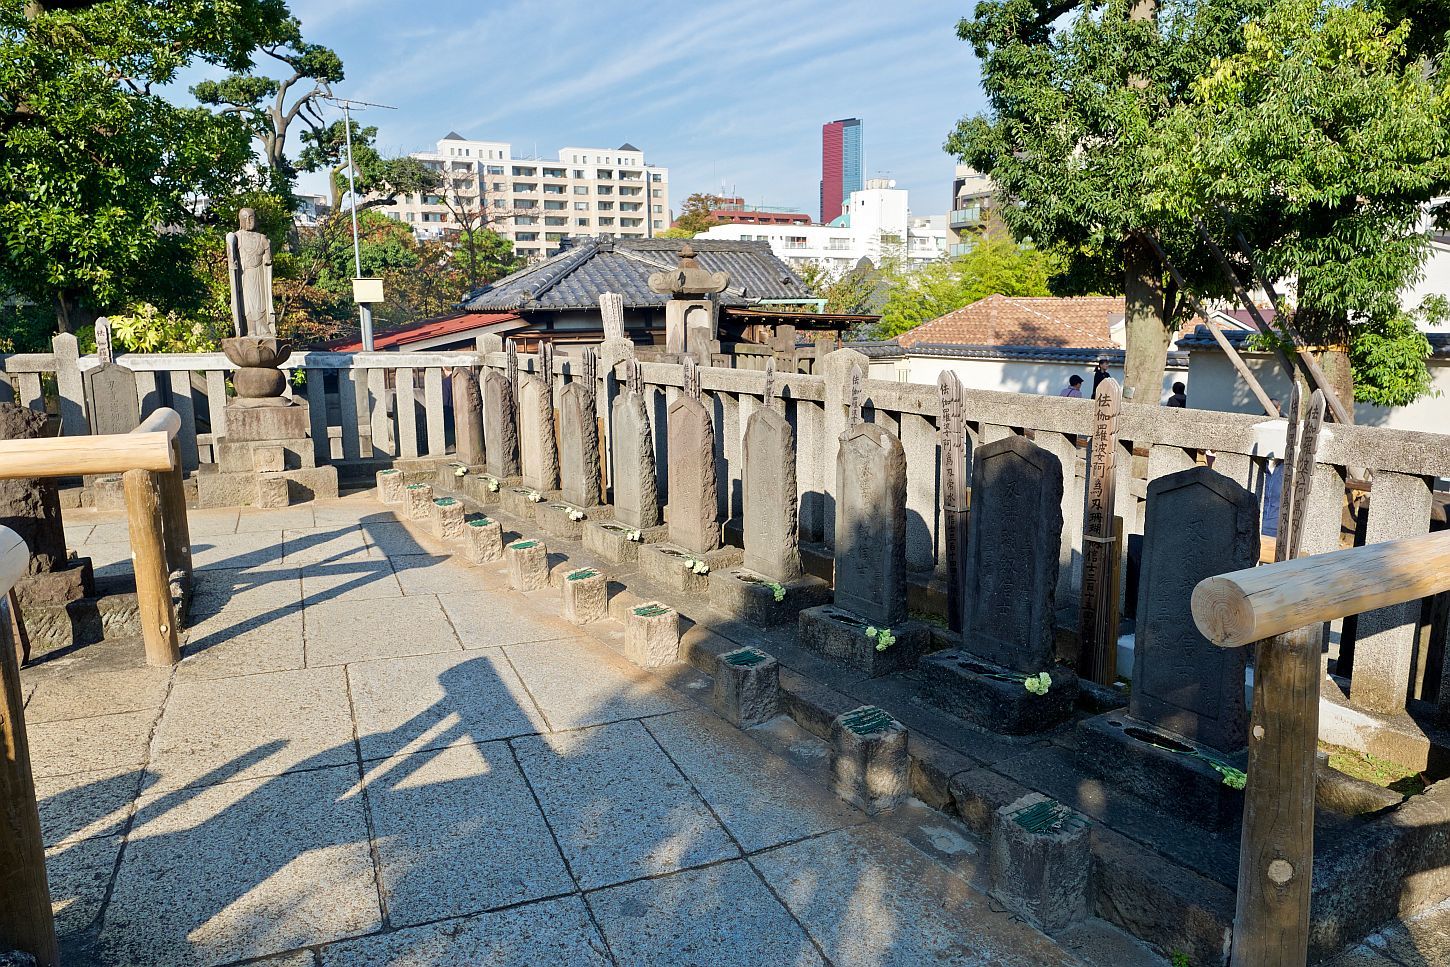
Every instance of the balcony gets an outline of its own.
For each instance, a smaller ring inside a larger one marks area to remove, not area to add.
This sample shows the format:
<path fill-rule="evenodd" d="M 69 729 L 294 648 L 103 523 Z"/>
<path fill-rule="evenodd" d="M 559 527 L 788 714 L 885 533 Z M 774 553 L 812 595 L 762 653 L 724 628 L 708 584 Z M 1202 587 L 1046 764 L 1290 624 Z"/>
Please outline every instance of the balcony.
<path fill-rule="evenodd" d="M 980 206 L 973 206 L 965 209 L 955 210 L 949 213 L 949 224 L 952 229 L 975 228 L 982 224 L 982 212 Z"/>

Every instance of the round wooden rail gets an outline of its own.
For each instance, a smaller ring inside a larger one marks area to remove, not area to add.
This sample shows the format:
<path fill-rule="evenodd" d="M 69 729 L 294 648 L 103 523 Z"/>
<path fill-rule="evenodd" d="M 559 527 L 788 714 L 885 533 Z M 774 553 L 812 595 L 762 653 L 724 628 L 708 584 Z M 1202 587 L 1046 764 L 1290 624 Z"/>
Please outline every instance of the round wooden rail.
<path fill-rule="evenodd" d="M 1218 646 L 1239 647 L 1317 623 L 1387 607 L 1450 590 L 1450 531 L 1353 548 L 1238 571 L 1202 580 L 1192 592 L 1191 612 L 1199 631 Z"/>
<path fill-rule="evenodd" d="M 180 429 L 180 418 L 174 409 L 162 408 L 149 415 L 134 431 L 124 434 L 95 435 L 0 441 L 0 479 L 22 479 L 123 473 L 135 469 L 160 472 L 173 468 L 172 440 Z"/>

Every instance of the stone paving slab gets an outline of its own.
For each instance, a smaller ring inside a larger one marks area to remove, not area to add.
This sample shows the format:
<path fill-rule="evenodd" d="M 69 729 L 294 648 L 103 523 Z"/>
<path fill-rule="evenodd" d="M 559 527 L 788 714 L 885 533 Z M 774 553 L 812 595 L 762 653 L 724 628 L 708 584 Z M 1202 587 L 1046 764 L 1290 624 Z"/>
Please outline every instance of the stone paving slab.
<path fill-rule="evenodd" d="M 506 646 L 504 651 L 554 731 L 564 730 L 677 711 L 691 706 L 688 700 L 603 647 L 585 639 L 576 638 Z"/>
<path fill-rule="evenodd" d="M 558 613 L 550 614 L 523 604 L 520 598 L 509 600 L 496 595 L 480 593 L 476 583 L 472 590 L 466 593 L 444 593 L 437 596 L 465 648 L 474 649 L 575 637 L 579 636 L 579 628 L 565 621 Z M 498 581 L 502 585 L 506 580 L 501 569 Z"/>
<path fill-rule="evenodd" d="M 1073 964 L 1073 960 L 1043 935 L 1011 917 L 910 846 L 871 825 L 847 829 L 754 855 L 751 862 L 833 962 L 840 967 L 915 967 L 930 963 L 1024 967 Z"/>
<path fill-rule="evenodd" d="M 148 742 L 160 710 L 146 710 L 35 724 L 27 728 L 30 747 L 33 773 L 38 778 L 115 768 L 142 766 L 146 760 Z"/>
<path fill-rule="evenodd" d="M 424 537 L 421 528 L 416 532 L 402 522 L 370 521 L 361 525 L 364 534 L 369 546 L 377 548 L 389 557 L 432 553 L 437 547 L 431 539 Z"/>
<path fill-rule="evenodd" d="M 276 528 L 200 539 L 194 538 L 192 542 L 193 566 L 196 571 L 216 568 L 241 569 L 273 568 L 281 563 L 283 551 L 282 528 Z"/>
<path fill-rule="evenodd" d="M 267 612 L 265 618 L 236 621 L 229 624 L 231 612 L 223 612 L 215 623 L 207 621 L 187 633 L 182 662 L 177 666 L 176 677 L 179 682 L 296 670 L 304 668 L 303 615 L 301 608 L 290 608 L 279 613 Z"/>
<path fill-rule="evenodd" d="M 574 884 L 533 797 L 506 743 L 497 742 L 420 753 L 369 763 L 364 784 L 371 813 L 385 901 L 391 923 L 401 927 L 573 892 Z"/>
<path fill-rule="evenodd" d="M 612 887 L 589 894 L 588 900 L 619 964 L 772 965 L 776 967 L 812 967 L 827 964 L 806 934 L 743 860 Z"/>
<path fill-rule="evenodd" d="M 737 856 L 739 852 L 710 812 L 639 722 L 623 722 L 591 729 L 514 740 L 512 744 L 539 799 L 573 873 L 582 888 L 588 889 Z"/>
<path fill-rule="evenodd" d="M 350 601 L 334 601 L 305 607 L 307 665 L 313 667 L 391 657 L 399 657 L 461 650 L 461 645 L 435 596 L 418 596 L 408 598 Z"/>
<path fill-rule="evenodd" d="M 237 782 L 143 797 L 118 872 L 100 938 L 106 960 L 116 964 L 217 964 L 284 951 L 379 929 L 381 922 L 363 800 L 354 765 L 277 777 Z M 166 889 L 165 902 L 158 902 L 158 887 Z"/>
<path fill-rule="evenodd" d="M 52 846 L 96 837 L 118 835 L 124 831 L 131 804 L 141 791 L 144 769 L 138 765 L 45 777 L 36 779 L 36 793 L 45 845 Z"/>
<path fill-rule="evenodd" d="M 574 896 L 534 903 L 495 913 L 402 930 L 395 933 L 332 944 L 321 951 L 322 967 L 444 967 L 448 965 L 507 965 L 511 967 L 605 967 L 612 963 L 580 897 Z"/>
<path fill-rule="evenodd" d="M 84 675 L 53 673 L 38 668 L 34 679 L 35 689 L 26 707 L 26 721 L 32 724 L 99 715 L 160 708 L 166 697 L 171 677 L 171 668 L 141 667 L 99 672 Z"/>
<path fill-rule="evenodd" d="M 269 611 L 282 606 L 301 604 L 301 571 L 296 567 L 280 566 L 274 569 L 258 570 L 236 569 L 214 569 L 196 573 L 194 577 L 190 615 L 192 622 L 230 608 L 243 616 Z"/>
<path fill-rule="evenodd" d="M 289 529 L 283 531 L 284 552 L 283 563 L 289 566 L 303 566 L 359 560 L 382 560 L 385 556 L 368 546 L 360 528 L 354 524 L 345 524 L 303 529 Z"/>
<path fill-rule="evenodd" d="M 98 578 L 113 578 L 128 577 L 132 576 L 131 551 L 129 541 L 86 544 L 77 549 L 80 555 L 91 559 L 94 575 Z M 193 547 L 197 546 L 197 542 L 193 539 Z"/>
<path fill-rule="evenodd" d="M 356 762 L 352 722 L 342 668 L 322 668 L 220 679 L 176 682 L 155 734 L 148 768 L 158 777 L 159 788 L 173 789 L 188 784 L 206 784 L 275 775 L 298 770 Z"/>
<path fill-rule="evenodd" d="M 47 849 L 47 873 L 53 908 L 55 912 L 57 936 L 62 948 L 62 961 L 67 964 L 82 963 L 89 959 L 88 938 L 84 934 L 95 922 L 100 912 L 122 842 L 120 835 L 67 843 Z"/>
<path fill-rule="evenodd" d="M 359 601 L 401 597 L 402 593 L 390 563 L 386 561 L 358 560 L 324 565 L 314 565 L 301 569 L 302 602 L 307 607 L 342 601 Z"/>
<path fill-rule="evenodd" d="M 712 713 L 701 710 L 651 718 L 644 724 L 715 812 L 718 818 L 746 851 L 753 851 L 863 822 L 866 816 L 838 799 L 820 784 L 810 781 L 786 761 L 765 750 Z"/>
<path fill-rule="evenodd" d="M 420 554 L 416 555 L 394 555 L 389 557 L 404 595 L 443 594 L 456 594 L 477 595 L 479 590 L 478 577 L 469 566 L 461 561 L 445 556 Z"/>
<path fill-rule="evenodd" d="M 263 510 L 244 508 L 239 510 L 236 533 L 241 534 L 256 531 L 266 531 L 313 528 L 317 526 L 311 504 L 300 504 L 283 509 Z"/>
<path fill-rule="evenodd" d="M 67 519 L 63 526 L 66 543 L 68 548 L 73 549 L 85 542 L 94 529 L 95 524 L 80 524 L 72 523 L 69 519 L 72 512 L 66 512 Z"/>
<path fill-rule="evenodd" d="M 460 653 L 455 652 L 357 663 L 346 666 L 360 749 L 365 759 L 504 738 L 546 731 L 547 725 L 501 651 Z"/>
<path fill-rule="evenodd" d="M 192 538 L 221 536 L 236 533 L 239 516 L 239 509 L 188 509 L 188 529 Z"/>

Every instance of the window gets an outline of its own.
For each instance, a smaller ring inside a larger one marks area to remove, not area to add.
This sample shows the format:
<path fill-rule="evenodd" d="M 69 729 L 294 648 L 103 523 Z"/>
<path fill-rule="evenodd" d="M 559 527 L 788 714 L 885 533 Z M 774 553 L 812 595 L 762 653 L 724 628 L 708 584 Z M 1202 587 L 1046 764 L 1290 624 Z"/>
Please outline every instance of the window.
<path fill-rule="evenodd" d="M 505 174 L 505 170 L 503 166 L 497 165 L 489 165 L 487 168 L 487 174 L 492 175 L 501 175 Z"/>
<path fill-rule="evenodd" d="M 662 189 L 651 189 L 651 198 L 662 198 L 664 193 Z"/>
<path fill-rule="evenodd" d="M 614 203 L 611 201 L 599 201 L 597 204 L 597 208 L 602 211 L 614 210 Z"/>
<path fill-rule="evenodd" d="M 657 183 L 664 181 L 664 176 L 660 173 L 651 173 L 650 178 L 651 181 Z"/>
<path fill-rule="evenodd" d="M 442 213 L 424 212 L 421 219 L 424 222 L 440 222 L 444 219 Z"/>
<path fill-rule="evenodd" d="M 566 237 L 567 233 L 555 232 L 549 232 L 545 234 L 546 240 L 556 242 L 561 240 Z"/>
<path fill-rule="evenodd" d="M 538 187 L 536 183 L 527 183 L 515 182 L 512 187 L 515 193 L 529 193 L 536 192 Z"/>
<path fill-rule="evenodd" d="M 503 192 L 505 189 L 505 182 L 492 182 L 490 188 L 491 191 L 496 192 Z"/>
<path fill-rule="evenodd" d="M 517 225 L 536 225 L 539 219 L 535 216 L 520 215 L 514 217 L 514 223 Z"/>
<path fill-rule="evenodd" d="M 572 177 L 581 180 L 585 178 L 585 171 L 581 169 L 574 169 L 572 172 Z M 577 164 L 578 158 L 579 157 L 575 156 L 575 160 Z"/>
<path fill-rule="evenodd" d="M 578 226 L 582 226 L 586 227 L 590 225 L 590 218 L 576 218 L 574 223 Z"/>
<path fill-rule="evenodd" d="M 609 170 L 600 169 L 596 173 L 596 180 L 612 180 L 614 177 L 614 173 Z"/>
<path fill-rule="evenodd" d="M 596 193 L 600 195 L 612 195 L 614 191 L 613 186 L 601 185 L 596 188 Z"/>
<path fill-rule="evenodd" d="M 601 226 L 613 226 L 616 220 L 612 217 L 600 217 L 597 222 Z"/>
<path fill-rule="evenodd" d="M 538 255 L 539 250 L 535 248 L 520 248 L 516 250 L 518 254 L 522 256 L 533 257 Z"/>
<path fill-rule="evenodd" d="M 643 204 L 635 202 L 620 202 L 619 207 L 620 211 L 628 211 L 632 212 L 641 210 Z"/>
<path fill-rule="evenodd" d="M 543 177 L 550 178 L 565 178 L 565 169 L 559 168 L 543 168 Z"/>
<path fill-rule="evenodd" d="M 785 247 L 789 249 L 796 249 L 805 248 L 807 240 L 805 237 L 793 236 L 787 236 L 785 240 Z"/>
<path fill-rule="evenodd" d="M 848 250 L 851 246 L 851 237 L 830 237 L 827 248 L 830 250 L 837 251 Z"/>
<path fill-rule="evenodd" d="M 515 177 L 523 176 L 532 177 L 536 175 L 536 168 L 530 167 L 514 166 L 512 172 Z"/>
<path fill-rule="evenodd" d="M 575 185 L 572 190 L 574 195 L 585 195 L 589 194 L 589 186 Z"/>
<path fill-rule="evenodd" d="M 586 211 L 590 210 L 590 202 L 575 201 L 573 206 L 576 211 Z"/>
<path fill-rule="evenodd" d="M 567 208 L 567 203 L 562 201 L 550 200 L 544 200 L 543 204 L 544 210 L 561 210 Z"/>
<path fill-rule="evenodd" d="M 642 193 L 642 189 L 638 187 L 622 186 L 618 189 L 621 196 L 636 196 Z"/>
<path fill-rule="evenodd" d="M 499 209 L 504 208 L 506 203 L 503 199 L 494 199 L 492 202 L 492 207 Z"/>
<path fill-rule="evenodd" d="M 643 224 L 643 220 L 638 218 L 621 218 L 620 222 L 621 226 L 630 227 L 638 227 Z"/>
<path fill-rule="evenodd" d="M 550 216 L 544 217 L 544 224 L 547 226 L 563 226 L 568 224 L 568 217 Z"/>
<path fill-rule="evenodd" d="M 551 185 L 545 184 L 542 189 L 544 194 L 550 194 L 561 195 L 565 193 L 565 188 L 561 185 Z"/>
<path fill-rule="evenodd" d="M 515 199 L 515 207 L 522 209 L 530 209 L 537 208 L 539 203 L 537 201 L 524 199 Z"/>
<path fill-rule="evenodd" d="M 651 208 L 652 213 L 659 214 L 663 212 L 663 205 L 652 205 Z"/>
<path fill-rule="evenodd" d="M 521 232 L 516 234 L 516 241 L 523 242 L 533 242 L 538 241 L 539 235 L 537 232 Z"/>
<path fill-rule="evenodd" d="M 660 220 L 654 220 L 652 224 L 654 229 L 663 229 L 663 222 Z"/>

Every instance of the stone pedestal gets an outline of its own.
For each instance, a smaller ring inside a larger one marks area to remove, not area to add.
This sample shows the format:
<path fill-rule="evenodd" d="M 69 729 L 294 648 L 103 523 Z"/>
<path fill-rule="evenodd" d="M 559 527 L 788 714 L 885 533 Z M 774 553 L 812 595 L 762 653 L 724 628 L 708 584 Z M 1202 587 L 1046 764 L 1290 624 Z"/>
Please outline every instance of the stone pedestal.
<path fill-rule="evenodd" d="M 125 504 L 123 484 L 121 475 L 106 475 L 89 478 L 90 505 L 97 511 L 125 511 Z M 212 506 L 203 502 L 198 505 L 203 507 Z M 223 504 L 215 506 L 230 506 Z"/>
<path fill-rule="evenodd" d="M 205 508 L 247 505 L 272 508 L 319 498 L 335 498 L 338 494 L 336 468 L 316 465 L 313 441 L 309 439 L 309 412 L 306 404 L 296 402 L 273 405 L 247 405 L 244 400 L 226 406 L 226 435 L 216 442 L 217 464 L 203 466 L 196 475 L 199 506 Z"/>
<path fill-rule="evenodd" d="M 16 582 L 14 589 L 22 609 L 52 605 L 62 605 L 95 596 L 94 576 L 91 559 L 87 558 L 69 558 L 55 570 L 23 577 Z"/>
<path fill-rule="evenodd" d="M 791 581 L 776 583 L 742 567 L 712 571 L 709 575 L 710 602 L 713 607 L 726 615 L 760 626 L 773 626 L 796 621 L 800 611 L 829 603 L 832 597 L 830 588 L 824 581 L 812 576 L 804 576 Z"/>
<path fill-rule="evenodd" d="M 491 474 L 471 472 L 461 477 L 454 477 L 451 483 L 452 488 L 459 494 L 471 500 L 482 507 L 494 507 L 500 504 L 499 492 L 506 486 L 517 484 L 517 480 L 503 481 Z"/>
<path fill-rule="evenodd" d="M 657 602 L 651 602 L 629 609 L 626 621 L 625 655 L 630 661 L 639 666 L 649 668 L 672 664 L 678 660 L 679 638 L 679 617 L 677 612 Z"/>
<path fill-rule="evenodd" d="M 667 528 L 660 526 L 640 530 L 613 519 L 587 519 L 583 522 L 582 539 L 584 547 L 591 552 L 613 563 L 635 563 L 638 559 L 639 549 L 642 545 L 661 542 L 667 538 Z M 630 539 L 637 534 L 638 539 Z"/>
<path fill-rule="evenodd" d="M 543 531 L 550 535 L 577 541 L 581 540 L 586 522 L 597 516 L 607 515 L 607 508 L 598 506 L 584 507 L 560 501 L 536 504 L 534 520 Z"/>
<path fill-rule="evenodd" d="M 391 468 L 377 471 L 375 478 L 378 497 L 381 502 L 387 504 L 402 504 L 405 498 L 404 492 L 405 478 L 401 471 Z"/>
<path fill-rule="evenodd" d="M 581 568 L 566 574 L 562 586 L 562 614 L 565 619 L 575 624 L 584 624 L 605 619 L 608 614 L 607 578 L 603 573 L 591 568 Z"/>
<path fill-rule="evenodd" d="M 510 586 L 519 591 L 533 591 L 547 587 L 549 583 L 549 570 L 547 560 L 547 548 L 542 542 L 535 540 L 518 540 L 508 545 L 504 551 L 508 563 Z"/>
<path fill-rule="evenodd" d="M 638 551 L 639 570 L 644 577 L 658 586 L 679 592 L 706 597 L 710 589 L 709 573 L 718 568 L 727 568 L 740 563 L 740 552 L 738 548 L 728 547 L 702 554 L 694 554 L 672 543 L 659 543 L 641 546 Z M 703 573 L 696 570 L 692 561 L 705 563 L 706 569 Z"/>
<path fill-rule="evenodd" d="M 499 490 L 500 510 L 523 521 L 533 521 L 539 504 L 549 499 L 549 495 L 521 486 L 511 486 Z M 531 494 L 540 493 L 541 500 L 536 501 L 531 499 Z"/>
<path fill-rule="evenodd" d="M 1232 829 L 1241 822 L 1244 800 L 1243 790 L 1230 784 L 1230 777 L 1246 769 L 1246 753 L 1227 754 L 1198 742 L 1178 736 L 1117 712 L 1085 719 L 1078 727 L 1078 755 L 1084 766 L 1095 775 L 1111 778 L 1112 783 L 1163 811 L 1210 830 Z"/>
<path fill-rule="evenodd" d="M 773 657 L 758 649 L 745 647 L 727 653 L 719 657 L 712 692 L 712 702 L 717 713 L 737 727 L 748 728 L 767 721 L 779 714 L 779 664 Z"/>
<path fill-rule="evenodd" d="M 464 505 L 453 496 L 433 499 L 430 515 L 432 530 L 435 537 L 441 540 L 452 541 L 462 538 L 465 524 Z"/>
<path fill-rule="evenodd" d="M 478 518 L 465 523 L 464 528 L 465 550 L 468 560 L 475 565 L 497 561 L 503 557 L 502 529 L 498 522 L 487 518 Z"/>
<path fill-rule="evenodd" d="M 1038 793 L 1031 793 L 995 811 L 991 836 L 991 896 L 1035 927 L 1051 935 L 1089 917 L 1089 893 L 1092 862 L 1089 821 L 1079 813 Z"/>
<path fill-rule="evenodd" d="M 1012 735 L 1028 734 L 1050 728 L 1071 716 L 1078 690 L 1077 676 L 1062 665 L 1047 668 L 1051 683 L 1045 694 L 1036 694 L 1025 687 L 1026 675 L 985 661 L 973 653 L 962 649 L 953 649 L 926 656 L 920 663 L 924 685 L 922 697 L 933 706 L 996 732 Z"/>
<path fill-rule="evenodd" d="M 824 605 L 799 612 L 799 644 L 822 656 L 842 661 L 875 677 L 915 666 L 919 658 L 929 650 L 931 638 L 929 629 L 921 622 L 909 620 L 886 628 L 897 640 L 884 649 L 879 648 L 880 641 L 866 632 L 872 628 L 882 629 L 859 616 L 834 605 Z"/>
<path fill-rule="evenodd" d="M 405 510 L 408 519 L 418 521 L 428 520 L 432 517 L 433 489 L 431 485 L 423 483 L 413 483 L 405 486 Z"/>
<path fill-rule="evenodd" d="M 910 791 L 908 736 L 906 729 L 886 712 L 874 706 L 866 705 L 840 715 L 832 722 L 830 736 L 833 789 L 838 797 L 872 815 L 889 811 L 904 801 Z"/>

